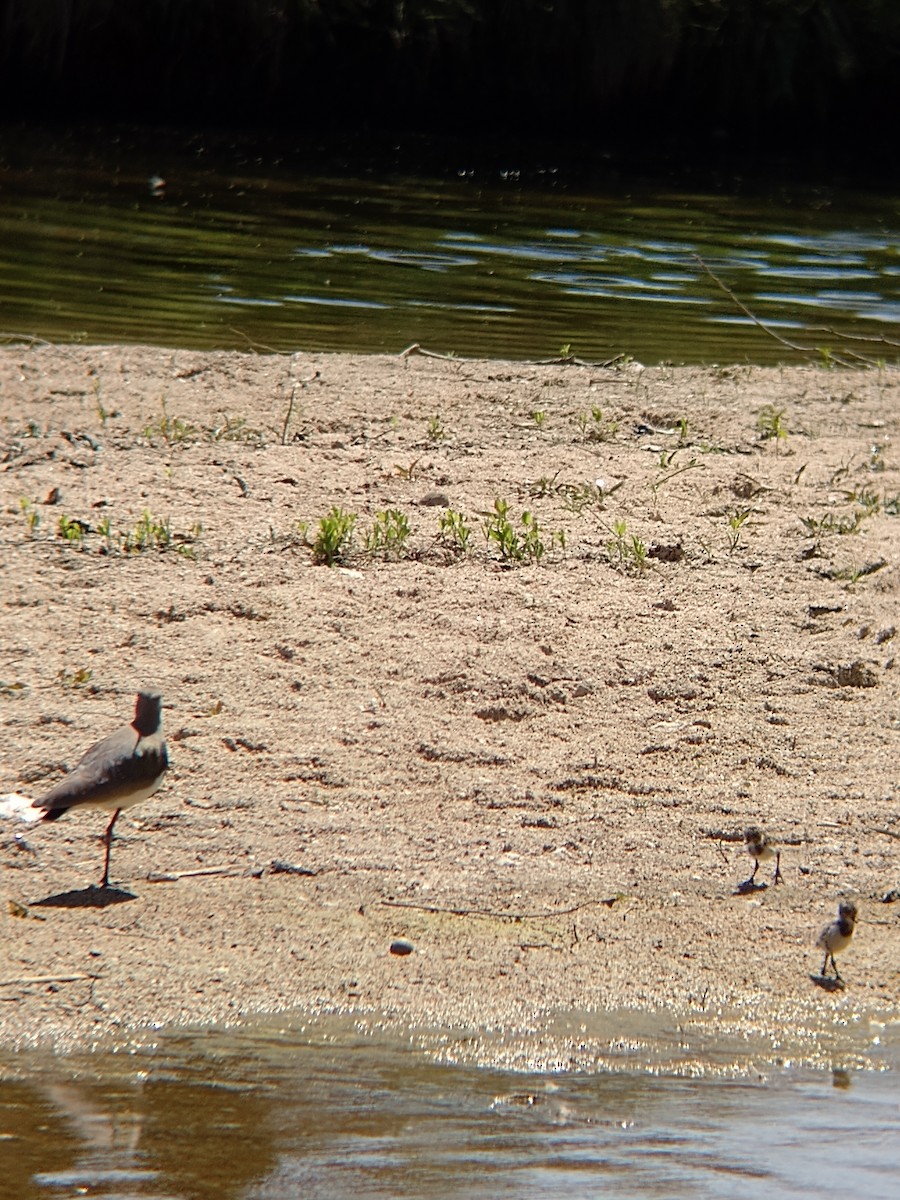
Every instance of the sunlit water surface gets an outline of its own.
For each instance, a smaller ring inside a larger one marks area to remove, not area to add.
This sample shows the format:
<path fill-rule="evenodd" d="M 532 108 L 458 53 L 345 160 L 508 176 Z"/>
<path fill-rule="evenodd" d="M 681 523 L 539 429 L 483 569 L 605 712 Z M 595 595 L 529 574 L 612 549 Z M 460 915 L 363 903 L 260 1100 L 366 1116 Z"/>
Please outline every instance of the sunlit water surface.
<path fill-rule="evenodd" d="M 358 1197 L 550 1197 L 843 1197 L 851 1193 L 873 1200 L 896 1200 L 900 1169 L 900 1088 L 895 1071 L 770 1071 L 754 1078 L 687 1077 L 626 1067 L 616 1071 L 530 1073 L 441 1064 L 410 1045 L 331 1031 L 326 1023 L 310 1032 L 259 1027 L 238 1033 L 170 1034 L 141 1049 L 55 1059 L 32 1053 L 4 1063 L 0 1072 L 0 1198 L 42 1200 L 80 1195 L 135 1200 L 277 1200 Z"/>
<path fill-rule="evenodd" d="M 214 140 L 199 134 L 151 138 L 107 130 L 63 135 L 0 128 L 0 334 L 22 333 L 43 338 L 146 342 L 178 346 L 398 352 L 414 341 L 445 353 L 526 359 L 558 354 L 562 347 L 594 361 L 625 352 L 647 362 L 790 361 L 791 350 L 758 327 L 702 269 L 698 255 L 771 332 L 806 346 L 833 349 L 842 334 L 897 340 L 900 329 L 900 196 L 882 193 L 727 182 L 716 190 L 572 171 L 553 164 L 484 166 L 457 145 L 422 174 L 389 160 L 372 166 L 298 148 Z M 875 341 L 857 347 L 875 357 L 896 357 L 895 349 Z"/>

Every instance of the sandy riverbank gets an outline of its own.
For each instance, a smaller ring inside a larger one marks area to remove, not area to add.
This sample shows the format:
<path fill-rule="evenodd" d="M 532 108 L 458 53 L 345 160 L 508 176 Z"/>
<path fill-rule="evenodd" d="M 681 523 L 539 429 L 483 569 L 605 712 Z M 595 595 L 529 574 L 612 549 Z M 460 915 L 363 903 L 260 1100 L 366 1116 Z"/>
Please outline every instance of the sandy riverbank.
<path fill-rule="evenodd" d="M 162 792 L 120 819 L 111 865 L 118 889 L 96 903 L 104 815 L 83 813 L 43 827 L 2 825 L 5 896 L 28 912 L 4 911 L 0 1043 L 82 1042 L 150 1024 L 217 1021 L 284 1009 L 380 1012 L 403 1023 L 526 1030 L 571 1008 L 677 1013 L 713 1035 L 751 1033 L 816 1054 L 850 1021 L 864 1050 L 873 1025 L 900 1012 L 900 905 L 882 901 L 900 883 L 897 772 L 900 713 L 896 656 L 900 557 L 900 373 L 782 369 L 644 369 L 327 355 L 266 356 L 38 345 L 0 351 L 0 792 L 46 790 L 92 741 L 129 717 L 139 685 L 162 689 L 172 765 Z M 820 987 L 815 935 L 845 895 L 860 901 L 861 925 L 841 962 L 845 991 Z M 782 839 L 785 886 L 735 894 L 751 867 L 738 838 L 756 820 Z M 499 496 L 521 547 L 526 509 L 537 519 L 544 557 L 507 566 L 481 529 Z M 353 547 L 343 566 L 316 565 L 307 543 L 333 505 L 358 514 Z M 399 562 L 364 548 L 378 512 L 401 511 L 411 530 Z M 125 552 L 145 511 L 173 535 L 169 549 Z M 439 491 L 472 530 L 466 554 L 440 533 Z M 60 538 L 60 518 L 83 523 L 83 538 Z M 412 955 L 390 954 L 393 938 L 409 939 Z"/>

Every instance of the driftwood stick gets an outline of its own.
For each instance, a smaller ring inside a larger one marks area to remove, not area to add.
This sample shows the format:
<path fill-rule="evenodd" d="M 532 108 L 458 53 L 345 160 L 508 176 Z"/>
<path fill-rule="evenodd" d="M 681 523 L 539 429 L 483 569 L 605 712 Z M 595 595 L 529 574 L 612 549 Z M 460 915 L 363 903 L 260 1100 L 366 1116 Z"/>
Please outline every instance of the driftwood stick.
<path fill-rule="evenodd" d="M 471 907 L 448 907 L 403 901 L 382 900 L 378 902 L 381 906 L 411 909 L 430 913 L 460 916 L 474 916 L 505 920 L 517 921 L 525 919 L 548 919 L 571 914 L 595 905 L 603 905 L 612 908 L 620 896 L 585 901 L 566 908 L 526 912 L 502 912 L 494 910 Z"/>
<path fill-rule="evenodd" d="M 409 358 L 413 355 L 418 355 L 430 358 L 445 360 L 460 361 L 466 361 L 457 355 L 435 352 L 424 348 L 418 343 L 412 343 L 398 354 L 397 357 L 403 359 Z"/>
<path fill-rule="evenodd" d="M 729 298 L 736 307 L 757 326 L 774 339 L 789 349 L 803 353 L 809 353 L 814 352 L 814 348 L 805 346 L 792 342 L 772 329 L 759 319 L 711 269 L 701 256 L 695 253 L 694 257 L 702 269 L 709 277 Z"/>
<path fill-rule="evenodd" d="M 231 863 L 225 865 L 205 867 L 165 873 L 149 873 L 146 881 L 150 883 L 175 882 L 183 878 L 229 874 L 230 873 L 239 874 Z"/>
<path fill-rule="evenodd" d="M 900 840 L 900 833 L 884 827 L 866 827 L 868 832 L 883 835 L 896 840 Z"/>
<path fill-rule="evenodd" d="M 98 979 L 99 975 L 76 972 L 66 974 L 28 975 L 0 980 L 0 987 L 30 984 L 59 983 Z"/>
<path fill-rule="evenodd" d="M 822 352 L 818 347 L 805 345 L 791 341 L 767 325 L 750 310 L 724 281 L 716 275 L 700 255 L 694 253 L 693 256 L 703 270 L 716 285 L 748 319 L 769 336 L 788 349 L 809 356 L 821 356 Z M 873 360 L 848 349 L 841 352 L 858 363 L 870 366 L 878 365 Z M 850 362 L 835 355 L 831 355 L 832 361 L 842 366 L 852 366 Z M 834 331 L 823 330 L 842 340 L 844 336 Z"/>

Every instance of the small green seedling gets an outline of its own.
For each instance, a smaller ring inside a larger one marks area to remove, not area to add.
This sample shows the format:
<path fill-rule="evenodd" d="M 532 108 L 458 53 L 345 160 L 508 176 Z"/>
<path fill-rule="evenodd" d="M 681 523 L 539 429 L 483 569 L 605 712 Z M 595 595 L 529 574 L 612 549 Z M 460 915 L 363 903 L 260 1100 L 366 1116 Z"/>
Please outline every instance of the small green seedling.
<path fill-rule="evenodd" d="M 71 544 L 83 548 L 85 534 L 89 531 L 89 526 L 77 518 L 71 518 L 61 513 L 57 525 L 57 536 Z"/>
<path fill-rule="evenodd" d="M 468 552 L 471 530 L 463 514 L 452 509 L 448 509 L 441 513 L 439 520 L 440 537 L 446 546 L 458 555 L 463 555 Z"/>
<path fill-rule="evenodd" d="M 756 428 L 761 441 L 774 440 L 777 445 L 788 438 L 789 431 L 785 419 L 785 410 L 768 403 L 757 413 Z"/>
<path fill-rule="evenodd" d="M 483 529 L 486 540 L 496 546 L 502 560 L 508 564 L 535 563 L 540 561 L 546 551 L 538 520 L 530 511 L 523 511 L 520 520 L 519 532 L 509 517 L 509 504 L 504 500 L 496 498 L 493 512 L 485 517 Z M 563 532 L 553 533 L 553 540 L 565 548 L 565 538 Z"/>
<path fill-rule="evenodd" d="M 95 378 L 92 385 L 94 396 L 97 416 L 102 428 L 105 428 L 107 422 L 110 417 L 120 415 L 116 412 L 112 412 L 105 408 L 100 397 L 101 385 L 99 378 Z"/>
<path fill-rule="evenodd" d="M 118 534 L 120 552 L 124 554 L 139 554 L 154 550 L 163 551 L 174 550 L 184 557 L 195 559 L 197 554 L 193 544 L 202 536 L 203 526 L 198 522 L 194 523 L 187 532 L 173 532 L 170 518 L 155 517 L 149 510 L 144 510 L 133 530 Z M 107 539 L 108 548 L 112 548 L 112 532 L 110 523 L 107 518 L 98 528 L 98 533 Z"/>
<path fill-rule="evenodd" d="M 603 410 L 598 405 L 593 405 L 589 414 L 584 412 L 579 412 L 575 419 L 581 433 L 582 441 L 604 442 L 612 439 L 618 431 L 619 425 L 616 420 L 604 416 Z"/>
<path fill-rule="evenodd" d="M 75 670 L 71 670 L 63 668 L 57 674 L 56 679 L 66 689 L 73 689 L 86 686 L 92 680 L 92 670 L 87 668 L 82 668 Z"/>
<path fill-rule="evenodd" d="M 687 463 L 675 464 L 675 457 L 678 452 L 677 448 L 670 451 L 661 451 L 658 465 L 661 472 L 649 485 L 653 498 L 654 505 L 658 510 L 659 504 L 659 492 L 663 485 L 667 484 L 677 477 L 689 471 L 701 468 L 703 464 L 699 463 L 693 455 Z"/>
<path fill-rule="evenodd" d="M 371 529 L 365 536 L 366 550 L 373 555 L 380 555 L 386 558 L 398 559 L 404 556 L 410 532 L 408 518 L 398 510 L 390 509 L 377 513 Z"/>
<path fill-rule="evenodd" d="M 742 534 L 742 528 L 751 515 L 752 509 L 736 509 L 726 515 L 728 527 L 727 534 L 729 553 L 734 553 L 739 546 Z"/>
<path fill-rule="evenodd" d="M 854 502 L 860 504 L 864 511 L 864 515 L 868 517 L 873 516 L 880 512 L 882 507 L 882 498 L 867 489 L 862 489 L 857 491 L 856 490 L 845 493 L 845 498 L 850 502 Z"/>
<path fill-rule="evenodd" d="M 113 534 L 111 522 L 109 516 L 104 516 L 97 524 L 96 531 L 102 540 L 101 553 L 106 554 L 112 553 L 113 547 Z"/>
<path fill-rule="evenodd" d="M 800 518 L 808 536 L 812 538 L 817 548 L 823 537 L 829 535 L 848 536 L 858 533 L 863 521 L 868 514 L 863 509 L 855 509 L 852 513 L 842 517 L 837 517 L 831 512 L 820 518 L 810 517 Z"/>
<path fill-rule="evenodd" d="M 446 430 L 439 417 L 436 415 L 430 418 L 426 430 L 426 434 L 429 441 L 437 443 L 443 441 L 447 435 Z"/>
<path fill-rule="evenodd" d="M 607 545 L 610 555 L 615 559 L 616 565 L 627 568 L 632 567 L 642 570 L 647 566 L 648 554 L 646 544 L 636 535 L 628 533 L 627 522 L 623 519 L 619 519 L 613 522 L 612 530 L 613 536 Z"/>
<path fill-rule="evenodd" d="M 168 413 L 165 398 L 161 398 L 161 415 L 144 428 L 143 435 L 152 445 L 158 437 L 165 441 L 167 445 L 180 444 L 194 437 L 197 431 L 193 425 L 179 417 L 171 417 Z"/>
<path fill-rule="evenodd" d="M 409 482 L 413 482 L 418 473 L 418 464 L 419 460 L 415 459 L 410 462 L 408 466 L 404 466 L 400 464 L 395 464 L 394 470 L 396 471 L 399 477 Z"/>
<path fill-rule="evenodd" d="M 19 506 L 28 527 L 29 535 L 34 537 L 41 523 L 41 515 L 31 500 L 26 497 L 20 497 Z"/>
<path fill-rule="evenodd" d="M 249 426 L 245 418 L 239 417 L 232 417 L 224 413 L 222 422 L 208 431 L 211 442 L 227 441 L 253 445 L 261 445 L 264 440 L 261 429 Z"/>
<path fill-rule="evenodd" d="M 357 517 L 356 513 L 347 512 L 337 506 L 333 506 L 329 513 L 321 519 L 313 544 L 313 562 L 332 566 L 336 562 L 342 561 L 349 549 Z"/>

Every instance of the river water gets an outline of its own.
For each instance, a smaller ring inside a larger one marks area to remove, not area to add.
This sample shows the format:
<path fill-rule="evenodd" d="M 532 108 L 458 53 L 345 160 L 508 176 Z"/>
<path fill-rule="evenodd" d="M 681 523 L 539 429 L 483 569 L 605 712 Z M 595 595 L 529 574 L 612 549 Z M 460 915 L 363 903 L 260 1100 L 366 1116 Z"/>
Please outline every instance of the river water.
<path fill-rule="evenodd" d="M 867 1070 L 763 1067 L 736 1076 L 699 1059 L 688 1073 L 646 1068 L 625 1052 L 619 1069 L 516 1072 L 458 1062 L 448 1065 L 409 1039 L 356 1031 L 347 1020 L 321 1019 L 307 1027 L 261 1023 L 236 1032 L 167 1033 L 133 1048 L 56 1058 L 36 1052 L 4 1062 L 0 1071 L 0 1199 L 43 1200 L 80 1195 L 133 1200 L 341 1200 L 345 1197 L 397 1198 L 660 1197 L 843 1197 L 854 1191 L 868 1200 L 896 1200 L 900 1175 L 900 1082 L 900 1043 Z"/>
<path fill-rule="evenodd" d="M 335 148 L 186 134 L 133 134 L 109 129 L 56 132 L 0 128 L 0 335 L 221 348 L 398 352 L 414 341 L 441 353 L 531 359 L 569 352 L 595 361 L 626 353 L 646 362 L 782 362 L 798 358 L 777 337 L 820 350 L 825 362 L 847 333 L 877 340 L 855 345 L 874 358 L 895 358 L 897 349 L 876 339 L 898 339 L 900 316 L 900 196 L 891 191 L 741 180 L 733 173 L 711 183 L 635 176 L 626 180 L 611 167 L 580 171 L 549 158 L 534 162 L 477 159 L 457 143 L 442 156 L 431 147 L 427 171 L 411 172 L 412 156 L 384 152 L 378 162 L 341 156 Z M 703 270 L 703 261 L 733 294 L 732 298 Z"/>

